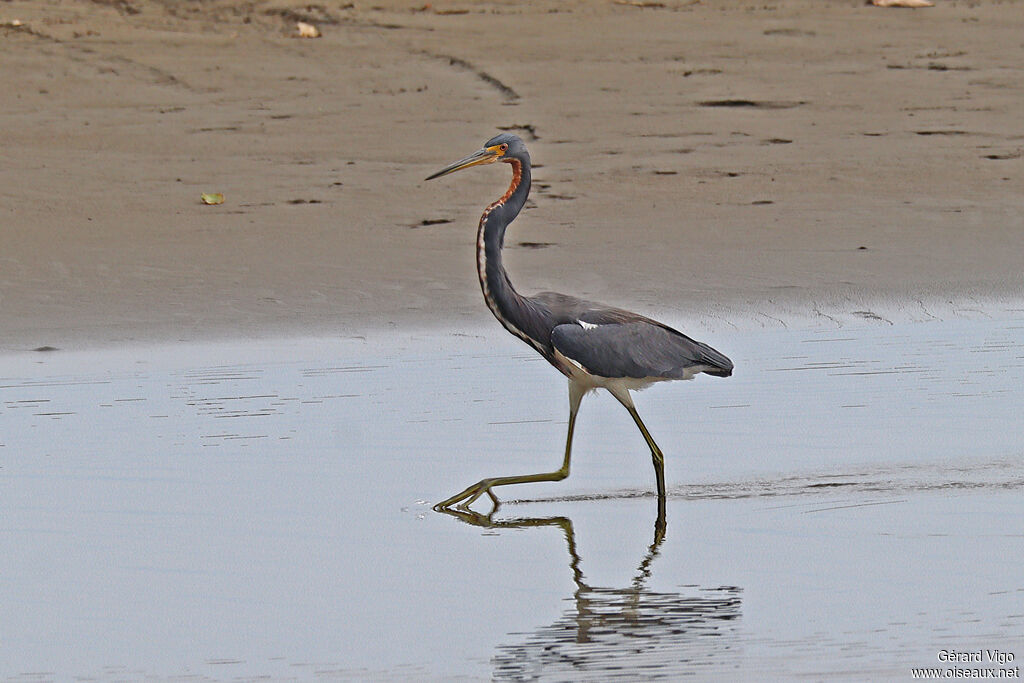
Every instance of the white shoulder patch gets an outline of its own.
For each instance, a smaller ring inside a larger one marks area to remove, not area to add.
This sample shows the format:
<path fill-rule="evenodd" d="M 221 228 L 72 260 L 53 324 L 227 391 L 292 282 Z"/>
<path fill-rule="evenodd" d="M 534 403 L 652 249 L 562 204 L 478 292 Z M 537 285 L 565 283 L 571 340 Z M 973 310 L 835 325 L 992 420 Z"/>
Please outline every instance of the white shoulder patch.
<path fill-rule="evenodd" d="M 595 329 L 599 325 L 590 323 L 580 320 L 579 325 L 585 330 L 590 330 Z"/>

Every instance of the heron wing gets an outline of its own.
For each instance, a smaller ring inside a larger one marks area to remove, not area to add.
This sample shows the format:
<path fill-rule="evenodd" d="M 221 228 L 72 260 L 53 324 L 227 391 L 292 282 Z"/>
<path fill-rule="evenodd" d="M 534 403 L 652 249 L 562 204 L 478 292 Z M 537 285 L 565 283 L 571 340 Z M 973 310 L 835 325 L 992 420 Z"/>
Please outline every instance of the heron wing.
<path fill-rule="evenodd" d="M 601 317 L 590 314 L 583 317 L 580 323 L 569 323 L 556 326 L 551 332 L 551 343 L 558 352 L 580 365 L 590 374 L 610 378 L 650 378 L 683 379 L 699 372 L 728 377 L 734 368 L 732 362 L 724 355 L 712 348 L 662 324 L 637 316 L 631 320 L 622 321 L 596 322 Z M 587 322 L 584 318 L 590 318 L 595 322 Z"/>

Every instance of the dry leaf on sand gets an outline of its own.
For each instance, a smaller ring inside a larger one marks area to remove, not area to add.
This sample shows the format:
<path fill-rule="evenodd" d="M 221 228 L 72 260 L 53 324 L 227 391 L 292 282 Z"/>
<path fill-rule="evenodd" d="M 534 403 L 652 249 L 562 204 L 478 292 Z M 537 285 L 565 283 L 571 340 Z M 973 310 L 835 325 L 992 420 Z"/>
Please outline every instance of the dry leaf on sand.
<path fill-rule="evenodd" d="M 302 38 L 317 38 L 321 35 L 319 30 L 315 25 L 304 22 L 297 22 L 296 26 L 298 31 L 298 36 Z"/>

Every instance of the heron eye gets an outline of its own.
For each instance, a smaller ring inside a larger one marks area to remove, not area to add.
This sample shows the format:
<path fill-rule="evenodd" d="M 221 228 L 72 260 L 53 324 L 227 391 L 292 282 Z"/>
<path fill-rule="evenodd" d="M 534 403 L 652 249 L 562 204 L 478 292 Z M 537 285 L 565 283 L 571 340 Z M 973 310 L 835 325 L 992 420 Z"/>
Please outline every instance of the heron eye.
<path fill-rule="evenodd" d="M 507 143 L 503 143 L 500 145 L 500 149 L 502 152 L 507 151 L 508 147 L 508 145 Z"/>

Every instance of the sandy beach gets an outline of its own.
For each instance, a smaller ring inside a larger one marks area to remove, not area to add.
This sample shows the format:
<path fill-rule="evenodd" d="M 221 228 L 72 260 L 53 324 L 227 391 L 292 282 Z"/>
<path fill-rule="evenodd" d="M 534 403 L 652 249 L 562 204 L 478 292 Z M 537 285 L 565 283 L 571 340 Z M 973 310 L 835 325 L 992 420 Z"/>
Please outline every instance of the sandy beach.
<path fill-rule="evenodd" d="M 1021 306 L 1024 239 L 1020 106 L 1024 99 L 1024 17 L 1014 3 L 941 2 L 926 10 L 881 9 L 856 2 L 666 2 L 662 8 L 612 3 L 376 3 L 63 1 L 0 4 L 5 87 L 0 90 L 0 231 L 0 349 L 75 348 L 127 343 L 301 334 L 355 335 L 410 326 L 470 328 L 491 324 L 474 276 L 473 237 L 479 212 L 508 182 L 504 166 L 424 184 L 425 175 L 475 149 L 500 128 L 524 137 L 536 164 L 533 204 L 510 231 L 507 263 L 524 292 L 557 289 L 708 328 L 802 326 L 995 315 Z M 300 19 L 319 27 L 320 39 L 295 38 Z M 201 205 L 202 192 L 224 193 L 222 206 Z"/>

